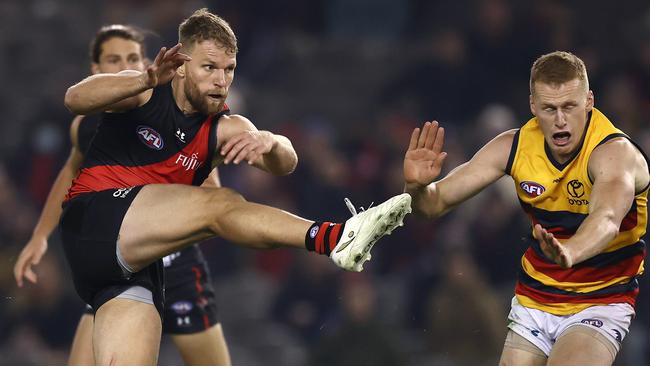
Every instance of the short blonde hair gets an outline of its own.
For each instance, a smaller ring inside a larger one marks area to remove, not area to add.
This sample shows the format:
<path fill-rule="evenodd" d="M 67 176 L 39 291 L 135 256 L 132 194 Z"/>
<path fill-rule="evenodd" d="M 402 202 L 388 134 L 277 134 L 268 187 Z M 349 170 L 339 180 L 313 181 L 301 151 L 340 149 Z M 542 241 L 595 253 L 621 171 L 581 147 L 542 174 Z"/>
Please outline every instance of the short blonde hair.
<path fill-rule="evenodd" d="M 222 18 L 215 14 L 209 12 L 207 8 L 203 8 L 196 11 L 181 23 L 178 30 L 179 36 L 179 42 L 183 44 L 183 48 L 188 49 L 192 49 L 197 42 L 208 40 L 214 41 L 225 48 L 230 53 L 238 53 L 237 39 L 230 25 Z"/>
<path fill-rule="evenodd" d="M 534 89 L 535 82 L 540 82 L 553 85 L 558 85 L 578 78 L 585 86 L 587 91 L 589 88 L 589 83 L 585 64 L 580 58 L 570 52 L 560 51 L 556 51 L 541 56 L 532 64 L 530 79 L 530 91 L 532 96 Z"/>

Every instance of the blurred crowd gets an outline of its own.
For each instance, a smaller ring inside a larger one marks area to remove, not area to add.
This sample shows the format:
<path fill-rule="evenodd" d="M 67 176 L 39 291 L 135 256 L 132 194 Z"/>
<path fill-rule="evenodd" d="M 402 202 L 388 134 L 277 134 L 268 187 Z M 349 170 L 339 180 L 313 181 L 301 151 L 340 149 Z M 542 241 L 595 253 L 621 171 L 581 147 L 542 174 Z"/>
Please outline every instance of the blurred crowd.
<path fill-rule="evenodd" d="M 502 131 L 519 126 L 530 119 L 528 81 L 530 65 L 541 53 L 569 49 L 585 61 L 598 108 L 650 153 L 650 3 L 640 0 L 612 1 L 508 0 L 332 0 L 222 1 L 176 0 L 9 0 L 0 2 L 0 111 L 0 348 L 0 365 L 63 365 L 83 306 L 74 292 L 56 233 L 50 241 L 50 252 L 38 267 L 39 283 L 17 290 L 11 270 L 21 248 L 27 242 L 50 187 L 69 150 L 68 126 L 73 116 L 62 106 L 65 89 L 89 74 L 88 43 L 99 26 L 112 23 L 129 23 L 151 30 L 147 41 L 149 57 L 162 45 L 175 45 L 178 22 L 198 8 L 206 6 L 230 22 L 239 38 L 238 69 L 228 103 L 233 111 L 249 117 L 258 127 L 286 135 L 292 140 L 301 161 L 292 176 L 276 178 L 250 168 L 228 166 L 221 169 L 223 183 L 241 192 L 248 200 L 270 204 L 313 219 L 348 218 L 343 198 L 365 207 L 402 191 L 402 159 L 412 129 L 435 118 L 446 128 L 447 171 L 470 158 L 484 143 Z M 215 282 L 222 323 L 235 365 L 496 365 L 506 332 L 506 317 L 529 225 L 517 202 L 512 182 L 507 178 L 436 223 L 409 216 L 405 226 L 380 242 L 362 274 L 342 273 L 326 258 L 292 250 L 258 251 L 242 249 L 219 239 L 202 244 Z M 616 365 L 650 365 L 650 281 L 642 278 L 637 314 Z M 163 342 L 159 365 L 180 364 L 180 359 L 168 341 Z"/>

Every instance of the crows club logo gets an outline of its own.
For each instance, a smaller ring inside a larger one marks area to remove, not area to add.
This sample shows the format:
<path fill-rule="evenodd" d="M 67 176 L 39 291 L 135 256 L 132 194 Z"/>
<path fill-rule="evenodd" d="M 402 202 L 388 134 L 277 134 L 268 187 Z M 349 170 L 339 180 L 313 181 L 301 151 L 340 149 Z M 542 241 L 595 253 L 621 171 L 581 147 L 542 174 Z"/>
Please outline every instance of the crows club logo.
<path fill-rule="evenodd" d="M 522 181 L 519 185 L 527 194 L 530 197 L 534 198 L 539 196 L 545 192 L 545 187 L 542 185 L 538 183 L 531 181 Z"/>
<path fill-rule="evenodd" d="M 585 191 L 584 186 L 580 181 L 576 180 L 572 180 L 567 183 L 567 190 L 569 195 L 574 198 L 580 198 L 584 195 Z"/>
<path fill-rule="evenodd" d="M 141 142 L 142 142 L 148 147 L 152 149 L 159 150 L 163 148 L 164 144 L 163 140 L 161 136 L 157 131 L 152 128 L 148 126 L 141 125 L 138 126 L 136 131 L 139 138 Z"/>
<path fill-rule="evenodd" d="M 575 205 L 580 206 L 585 205 L 589 205 L 589 201 L 583 197 L 585 194 L 585 188 L 582 182 L 578 180 L 572 180 L 567 183 L 566 189 L 567 187 L 567 192 L 570 197 L 568 197 L 568 203 L 571 205 Z"/>

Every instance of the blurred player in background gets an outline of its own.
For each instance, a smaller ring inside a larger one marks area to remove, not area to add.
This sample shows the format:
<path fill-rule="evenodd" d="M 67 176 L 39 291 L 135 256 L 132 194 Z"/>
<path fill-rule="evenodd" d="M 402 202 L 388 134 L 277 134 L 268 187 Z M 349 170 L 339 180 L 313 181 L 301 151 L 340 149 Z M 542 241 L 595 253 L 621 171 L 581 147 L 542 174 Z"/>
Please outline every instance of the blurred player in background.
<path fill-rule="evenodd" d="M 507 174 L 514 179 L 520 204 L 531 220 L 532 232 L 528 239 L 529 247 L 523 257 L 509 317 L 509 330 L 501 357 L 501 365 L 612 365 L 635 314 L 634 305 L 639 290 L 637 278 L 643 271 L 645 244 L 640 238 L 646 233 L 648 188 L 650 184 L 647 158 L 638 146 L 594 107 L 594 93 L 590 90 L 585 64 L 571 53 L 558 51 L 541 56 L 532 66 L 530 81 L 530 108 L 534 117 L 519 129 L 504 132 L 485 145 L 471 160 L 454 169 L 444 178 L 435 183 L 446 155 L 442 150 L 445 131 L 434 121 L 414 130 L 404 161 L 405 190 L 412 195 L 414 211 L 427 217 L 437 218 Z"/>
<path fill-rule="evenodd" d="M 169 334 L 181 354 L 186 365 L 230 365 L 230 358 L 217 312 L 215 295 L 207 264 L 198 245 L 193 245 L 163 258 L 165 270 L 165 297 L 163 333 Z M 80 116 L 73 119 L 70 129 L 72 148 L 68 159 L 59 174 L 52 188 L 31 238 L 22 251 L 14 268 L 15 277 L 19 286 L 23 286 L 23 278 L 36 283 L 37 276 L 32 267 L 37 265 L 47 250 L 48 238 L 58 223 L 62 212 L 61 205 L 73 179 L 77 175 L 100 122 L 100 115 Z M 144 70 L 145 52 L 144 34 L 132 26 L 122 25 L 111 25 L 100 28 L 90 45 L 91 69 L 93 74 L 119 72 L 123 70 Z M 86 313 L 80 318 L 70 355 L 69 365 L 87 365 L 94 364 L 92 344 L 93 314 L 92 308 L 88 307 Z M 216 168 L 201 186 L 220 187 L 220 182 Z"/>

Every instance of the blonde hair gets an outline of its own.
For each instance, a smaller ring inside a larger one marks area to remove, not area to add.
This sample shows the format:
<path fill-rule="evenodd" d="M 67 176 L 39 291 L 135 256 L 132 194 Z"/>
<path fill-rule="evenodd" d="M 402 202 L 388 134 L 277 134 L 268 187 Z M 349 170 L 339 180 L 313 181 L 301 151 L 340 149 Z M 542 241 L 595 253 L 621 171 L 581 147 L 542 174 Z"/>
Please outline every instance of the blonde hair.
<path fill-rule="evenodd" d="M 561 51 L 557 51 L 540 56 L 532 65 L 530 79 L 530 91 L 532 96 L 534 89 L 535 82 L 540 82 L 553 85 L 557 85 L 565 83 L 575 79 L 580 80 L 585 86 L 587 91 L 589 88 L 589 83 L 585 64 L 580 58 L 569 52 Z"/>
<path fill-rule="evenodd" d="M 183 48 L 188 49 L 192 49 L 197 42 L 208 40 L 214 41 L 225 48 L 230 53 L 238 53 L 237 39 L 230 25 L 222 18 L 215 14 L 209 12 L 207 8 L 203 8 L 196 11 L 181 23 L 178 30 L 179 36 L 179 42 L 183 44 Z"/>

